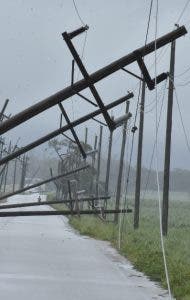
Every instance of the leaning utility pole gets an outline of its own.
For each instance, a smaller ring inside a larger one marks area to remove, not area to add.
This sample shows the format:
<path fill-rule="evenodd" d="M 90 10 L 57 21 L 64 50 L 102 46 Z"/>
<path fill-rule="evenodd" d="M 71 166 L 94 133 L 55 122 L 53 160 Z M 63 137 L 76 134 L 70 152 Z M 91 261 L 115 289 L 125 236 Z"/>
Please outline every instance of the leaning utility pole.
<path fill-rule="evenodd" d="M 39 206 L 47 205 L 58 204 L 69 204 L 67 205 L 73 204 L 76 202 L 74 198 L 72 200 L 69 195 L 69 198 L 71 199 L 59 200 L 46 201 L 36 202 L 38 201 L 30 202 L 12 203 L 10 204 L 0 205 L 0 211 L 5 209 L 16 208 L 26 207 Z M 83 203 L 88 202 L 92 202 L 97 198 L 91 197 L 86 197 L 78 199 L 78 202 Z M 102 196 L 98 199 L 101 200 L 110 199 L 110 196 Z M 72 213 L 72 208 L 71 211 Z"/>
<path fill-rule="evenodd" d="M 121 192 L 122 178 L 123 173 L 124 157 L 125 151 L 126 139 L 127 121 L 126 121 L 123 126 L 123 132 L 122 141 L 120 157 L 119 170 L 117 184 L 116 195 L 115 210 L 118 210 L 120 205 Z M 126 103 L 126 115 L 129 111 L 129 106 L 130 102 L 128 100 Z M 118 216 L 117 212 L 114 216 L 114 219 L 115 223 L 118 223 Z"/>
<path fill-rule="evenodd" d="M 163 190 L 163 194 L 162 215 L 162 227 L 163 235 L 167 235 L 168 227 L 168 219 L 169 197 L 169 191 L 170 169 L 170 163 L 171 143 L 172 121 L 173 100 L 174 80 L 175 58 L 175 42 L 174 40 L 171 44 L 171 54 L 170 63 L 169 82 L 168 97 L 167 118 L 166 134 L 165 153 L 164 174 Z"/>
<path fill-rule="evenodd" d="M 68 172 L 64 173 L 58 175 L 42 181 L 40 182 L 38 182 L 32 185 L 27 186 L 21 189 L 17 190 L 13 192 L 8 193 L 2 196 L 0 196 L 0 200 L 2 200 L 9 197 L 13 196 L 17 194 L 20 194 L 28 190 L 41 186 L 50 182 L 53 182 L 61 178 L 66 177 L 68 181 L 68 177 L 71 175 L 84 170 L 90 167 L 88 166 L 90 165 L 85 165 L 79 168 L 74 169 Z"/>
<path fill-rule="evenodd" d="M 139 218 L 140 200 L 141 180 L 141 175 L 142 155 L 143 138 L 144 118 L 144 111 L 145 97 L 145 93 L 146 85 L 144 81 L 143 82 L 141 92 L 140 114 L 139 128 L 138 143 L 137 163 L 136 172 L 136 178 L 135 197 L 134 217 L 134 229 L 137 229 L 139 226 Z"/>
<path fill-rule="evenodd" d="M 158 50 L 162 47 L 187 33 L 186 27 L 182 26 L 171 32 L 155 40 L 136 50 L 113 62 L 92 74 L 90 74 L 86 77 L 70 86 L 43 100 L 20 112 L 9 119 L 5 121 L 0 124 L 0 135 L 1 135 L 14 128 L 17 126 L 59 103 L 89 87 L 108 76 L 134 62 L 138 62 L 139 65 L 148 86 L 151 90 L 154 89 L 155 78 L 151 79 L 149 73 L 147 75 L 147 69 L 143 62 L 142 58 L 151 53 L 155 51 L 155 43 Z M 157 83 L 158 83 L 166 79 L 167 75 L 166 72 L 158 75 L 156 79 Z M 106 107 L 102 110 L 102 104 L 100 108 L 102 114 L 104 110 L 107 117 Z"/>
<path fill-rule="evenodd" d="M 6 211 L 0 212 L 0 218 L 9 217 L 14 217 L 33 216 L 47 216 L 64 215 L 68 216 L 69 215 L 78 215 L 78 213 L 75 209 L 72 213 L 70 210 L 55 210 L 49 211 L 51 210 L 45 211 L 46 210 L 34 211 L 28 211 L 24 210 L 26 211 Z M 86 210 L 80 211 L 80 215 L 100 215 L 102 214 L 102 210 L 101 209 L 98 209 L 94 210 Z M 104 214 L 124 213 L 130 213 L 132 212 L 131 209 L 127 209 L 119 210 L 116 211 L 112 209 L 110 209 L 104 211 Z"/>
<path fill-rule="evenodd" d="M 7 156 L 2 158 L 0 161 L 0 165 L 1 165 L 21 155 L 50 140 L 70 129 L 72 127 L 70 126 L 75 127 L 91 119 L 100 114 L 101 114 L 101 110 L 99 109 L 98 109 L 76 120 L 71 123 L 71 126 L 67 124 L 60 128 L 56 130 L 29 144 L 20 148 Z M 120 104 L 133 97 L 135 95 L 132 93 L 128 93 L 127 95 L 122 97 L 115 101 L 105 106 L 107 110 L 108 110 Z M 130 119 L 131 115 L 129 112 L 129 117 Z"/>
<path fill-rule="evenodd" d="M 103 126 L 100 126 L 99 142 L 98 149 L 98 153 L 97 166 L 96 181 L 96 189 L 95 193 L 97 199 L 99 195 L 99 184 L 100 170 L 101 156 L 102 140 Z M 97 201 L 96 204 L 98 203 Z"/>

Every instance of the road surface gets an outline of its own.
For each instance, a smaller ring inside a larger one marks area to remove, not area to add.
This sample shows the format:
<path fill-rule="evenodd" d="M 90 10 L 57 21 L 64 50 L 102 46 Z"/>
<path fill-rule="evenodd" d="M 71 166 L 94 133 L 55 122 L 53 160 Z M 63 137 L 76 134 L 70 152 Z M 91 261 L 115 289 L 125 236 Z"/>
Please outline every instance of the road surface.
<path fill-rule="evenodd" d="M 133 300 L 168 299 L 166 292 L 149 280 L 141 273 L 134 270 L 129 262 L 118 254 L 108 243 L 81 236 L 69 226 L 66 218 L 62 216 L 43 216 L 41 217 L 22 217 L 4 218 L 0 219 L 0 299 L 5 300 Z M 8 199 L 8 203 L 37 200 L 37 195 L 17 195 Z M 52 209 L 46 206 L 36 208 L 43 210 Z"/>

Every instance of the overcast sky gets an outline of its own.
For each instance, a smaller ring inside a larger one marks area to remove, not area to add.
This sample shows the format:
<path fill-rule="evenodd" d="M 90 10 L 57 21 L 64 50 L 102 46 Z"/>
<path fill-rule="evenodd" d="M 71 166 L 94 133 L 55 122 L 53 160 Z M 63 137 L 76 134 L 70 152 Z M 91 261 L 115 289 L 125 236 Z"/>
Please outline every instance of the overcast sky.
<path fill-rule="evenodd" d="M 1 7 L 0 14 L 0 43 L 1 47 L 0 64 L 1 79 L 0 88 L 1 106 L 6 98 L 11 99 L 6 113 L 14 114 L 47 97 L 70 84 L 71 56 L 60 34 L 65 31 L 71 31 L 82 26 L 74 8 L 73 1 L 69 0 L 0 0 Z M 84 63 L 90 73 L 123 56 L 144 44 L 150 1 L 146 0 L 98 0 L 94 1 L 84 0 L 76 0 L 77 7 L 83 20 L 90 28 L 88 32 L 84 56 Z M 185 36 L 177 40 L 176 53 L 175 82 L 187 135 L 190 140 L 189 129 L 190 131 L 189 110 L 190 106 L 189 91 L 190 71 L 181 76 L 177 76 L 190 66 L 190 60 L 189 56 L 190 46 L 189 33 Z M 20 146 L 24 145 L 59 127 L 59 108 L 53 108 L 10 131 L 6 135 L 8 140 L 16 141 L 19 136 L 21 137 Z M 138 80 L 120 71 L 100 82 L 96 86 L 105 104 L 126 94 L 128 90 L 134 91 L 135 96 L 131 101 L 130 111 L 133 115 L 132 124 L 134 117 L 138 94 Z M 190 154 L 187 149 L 176 103 L 174 98 L 172 149 L 172 168 L 190 168 Z M 158 36 L 165 34 L 173 29 L 187 0 L 159 0 Z M 148 166 L 155 137 L 155 91 L 147 91 L 146 96 L 143 164 Z M 91 106 L 76 96 L 63 103 L 72 120 L 95 109 Z M 159 134 L 159 156 L 160 168 L 163 167 L 166 114 L 167 89 L 166 93 Z M 83 139 L 85 126 L 89 126 L 89 141 L 93 142 L 95 133 L 98 133 L 99 127 L 93 120 L 77 128 L 78 135 Z M 159 56 L 157 69 L 158 73 L 168 71 L 169 63 L 170 47 L 165 47 L 166 51 Z M 118 159 L 120 145 L 121 129 L 117 129 L 114 135 L 114 157 Z M 180 25 L 185 25 L 189 30 L 190 24 L 190 4 L 179 21 Z M 155 34 L 155 4 L 152 13 L 148 41 L 153 41 Z M 150 55 L 145 60 L 152 76 L 154 76 L 154 55 Z M 84 41 L 85 35 L 81 35 L 74 40 L 77 50 L 81 53 Z M 158 85 L 158 111 L 160 106 L 165 83 Z M 123 104 L 117 109 L 112 111 L 115 117 L 124 113 L 125 108 Z M 108 130 L 104 129 L 104 155 L 106 155 L 106 150 Z M 134 63 L 127 68 L 141 74 Z M 76 68 L 76 80 L 81 77 Z M 94 99 L 88 91 L 82 92 Z M 133 164 L 135 164 L 135 151 Z"/>

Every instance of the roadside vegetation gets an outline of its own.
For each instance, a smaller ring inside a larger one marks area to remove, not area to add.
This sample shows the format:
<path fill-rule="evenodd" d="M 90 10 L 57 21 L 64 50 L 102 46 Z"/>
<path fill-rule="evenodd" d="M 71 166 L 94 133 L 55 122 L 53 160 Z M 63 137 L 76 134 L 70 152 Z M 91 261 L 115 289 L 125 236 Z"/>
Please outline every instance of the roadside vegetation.
<path fill-rule="evenodd" d="M 109 241 L 119 252 L 130 260 L 136 269 L 143 272 L 152 279 L 160 283 L 166 289 L 166 283 L 162 253 L 160 243 L 158 208 L 157 202 L 153 200 L 143 200 L 141 211 L 140 226 L 138 230 L 133 230 L 133 214 L 127 214 L 124 219 L 123 227 L 121 227 L 122 239 L 119 249 L 119 225 L 114 224 L 110 217 L 109 221 L 103 222 L 97 216 L 93 216 L 70 217 L 69 223 L 82 234 L 98 239 Z M 177 299 L 184 300 L 190 299 L 190 223 L 189 212 L 190 204 L 186 201 L 172 201 L 170 207 L 170 215 L 168 236 L 164 239 L 172 293 Z M 57 209 L 63 209 L 64 205 L 53 205 Z M 132 200 L 131 202 L 131 206 L 129 202 L 129 207 L 132 207 Z"/>

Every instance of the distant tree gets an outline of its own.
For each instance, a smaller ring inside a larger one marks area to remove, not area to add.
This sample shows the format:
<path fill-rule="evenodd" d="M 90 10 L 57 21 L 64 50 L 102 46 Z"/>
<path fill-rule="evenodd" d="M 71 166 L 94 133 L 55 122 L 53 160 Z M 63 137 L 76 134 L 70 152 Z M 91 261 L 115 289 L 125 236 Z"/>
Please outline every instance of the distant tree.
<path fill-rule="evenodd" d="M 64 140 L 66 139 L 60 140 L 54 139 L 49 142 L 49 148 L 53 148 L 59 157 L 57 171 L 58 174 L 64 173 L 80 167 L 87 163 L 91 161 L 92 156 L 88 156 L 86 160 L 83 159 L 79 149 L 76 143 L 69 140 Z M 74 179 L 77 180 L 79 189 L 84 189 L 88 195 L 92 190 L 91 183 L 92 183 L 96 170 L 90 166 L 87 170 L 68 176 L 68 180 Z M 64 179 L 60 179 L 55 182 L 58 192 L 57 198 L 66 198 L 68 194 L 68 183 Z M 92 151 L 92 147 L 88 144 L 81 141 L 81 145 L 86 153 Z"/>

